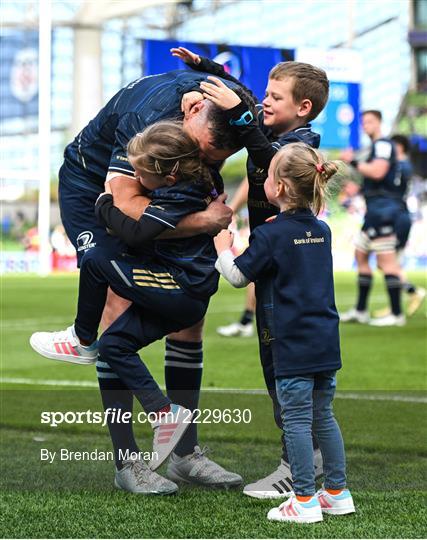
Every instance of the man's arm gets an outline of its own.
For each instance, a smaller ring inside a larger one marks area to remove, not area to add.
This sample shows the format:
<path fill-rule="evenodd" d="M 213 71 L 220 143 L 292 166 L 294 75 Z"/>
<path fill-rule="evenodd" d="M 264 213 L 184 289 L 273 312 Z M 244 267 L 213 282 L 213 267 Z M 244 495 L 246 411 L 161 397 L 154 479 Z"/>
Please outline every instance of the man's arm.
<path fill-rule="evenodd" d="M 353 149 L 347 149 L 341 152 L 340 158 L 356 170 L 363 176 L 375 181 L 382 181 L 388 172 L 390 167 L 390 160 L 392 153 L 392 148 L 391 143 L 384 141 L 379 141 L 374 148 L 375 152 L 374 159 L 368 162 L 360 162 L 355 159 L 355 155 Z"/>
<path fill-rule="evenodd" d="M 120 176 L 116 176 L 107 183 L 110 186 L 114 201 L 114 205 L 125 214 L 133 219 L 138 220 L 142 215 L 150 202 L 150 199 L 144 191 L 143 187 L 136 179 L 129 176 L 122 175 Z"/>
<path fill-rule="evenodd" d="M 369 178 L 375 181 L 379 181 L 383 180 L 387 173 L 390 167 L 389 161 L 382 159 L 375 159 L 371 162 L 366 163 L 362 162 L 356 164 L 356 170 L 364 176 Z"/>

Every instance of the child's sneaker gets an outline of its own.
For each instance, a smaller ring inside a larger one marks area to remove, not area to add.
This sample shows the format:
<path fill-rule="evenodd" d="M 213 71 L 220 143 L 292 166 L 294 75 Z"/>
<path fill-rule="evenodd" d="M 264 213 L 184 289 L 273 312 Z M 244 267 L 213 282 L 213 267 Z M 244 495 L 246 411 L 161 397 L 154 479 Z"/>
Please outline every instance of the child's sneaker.
<path fill-rule="evenodd" d="M 98 354 L 98 349 L 96 341 L 89 346 L 82 346 L 74 330 L 74 326 L 70 326 L 65 331 L 51 332 L 37 332 L 33 334 L 30 339 L 30 345 L 36 352 L 45 357 L 51 359 L 69 363 L 82 364 L 92 364 L 96 362 Z"/>
<path fill-rule="evenodd" d="M 280 498 L 282 499 L 292 494 L 292 478 L 289 464 L 282 459 L 280 464 L 276 470 L 269 475 L 253 483 L 246 485 L 243 490 L 243 494 L 251 497 L 264 499 L 265 498 Z"/>
<path fill-rule="evenodd" d="M 151 424 L 154 431 L 153 448 L 153 458 L 149 464 L 150 469 L 154 471 L 161 466 L 161 465 L 173 451 L 189 426 L 190 426 L 193 414 L 191 410 L 185 408 L 175 404 L 171 404 L 169 411 L 159 411 L 157 420 Z"/>
<path fill-rule="evenodd" d="M 355 509 L 352 497 L 348 489 L 344 489 L 336 494 L 332 494 L 324 489 L 321 489 L 316 493 L 323 513 L 335 515 L 342 515 L 356 512 Z"/>
<path fill-rule="evenodd" d="M 291 497 L 284 502 L 278 507 L 271 509 L 268 513 L 267 517 L 269 520 L 287 522 L 310 523 L 323 521 L 322 510 L 316 495 L 313 496 L 306 501 L 299 501 L 296 496 L 292 493 Z"/>

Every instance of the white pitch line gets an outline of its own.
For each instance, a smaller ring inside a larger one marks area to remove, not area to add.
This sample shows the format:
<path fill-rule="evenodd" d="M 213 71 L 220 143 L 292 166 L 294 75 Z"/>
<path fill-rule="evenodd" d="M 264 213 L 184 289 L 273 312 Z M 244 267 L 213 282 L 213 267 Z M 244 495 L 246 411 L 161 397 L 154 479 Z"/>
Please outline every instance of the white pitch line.
<path fill-rule="evenodd" d="M 339 399 L 354 400 L 379 401 L 389 401 L 427 404 L 427 397 L 418 397 L 395 394 L 382 395 L 367 393 L 341 392 L 337 392 L 335 397 Z M 0 384 L 7 384 L 45 386 L 75 387 L 98 388 L 98 384 L 93 381 L 54 380 L 35 379 L 27 378 L 9 378 L 5 377 L 0 379 Z M 248 389 L 230 388 L 202 387 L 201 391 L 208 393 L 246 395 L 268 395 L 267 390 L 263 389 Z M 166 388 L 162 387 L 163 391 Z"/>
<path fill-rule="evenodd" d="M 0 322 L 0 329 L 5 330 L 29 330 L 42 327 L 46 327 L 48 328 L 69 323 L 69 319 L 65 317 L 59 317 L 57 318 L 38 318 L 16 319 L 11 319 L 3 318 Z M 224 305 L 221 307 L 212 306 L 208 311 L 207 315 L 211 314 L 234 313 L 241 313 L 241 306 L 236 304 L 231 304 L 229 305 Z M 343 306 L 352 305 L 351 303 L 354 299 L 354 295 L 343 295 L 338 299 Z M 384 295 L 375 295 L 369 298 L 370 300 L 379 302 L 387 299 Z"/>

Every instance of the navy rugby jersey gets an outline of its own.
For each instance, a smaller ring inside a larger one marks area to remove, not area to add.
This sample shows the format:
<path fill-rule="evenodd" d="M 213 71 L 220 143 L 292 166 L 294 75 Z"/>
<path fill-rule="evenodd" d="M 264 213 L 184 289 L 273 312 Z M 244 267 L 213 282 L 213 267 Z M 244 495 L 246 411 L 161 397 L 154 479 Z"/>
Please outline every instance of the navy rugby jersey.
<path fill-rule="evenodd" d="M 146 256 L 149 251 L 156 262 L 166 266 L 175 280 L 188 295 L 198 298 L 208 298 L 216 292 L 218 285 L 219 275 L 214 266 L 217 257 L 212 238 L 209 234 L 201 234 L 187 238 L 161 239 L 154 239 L 143 245 L 138 245 L 138 235 L 147 230 L 147 220 L 152 220 L 161 226 L 156 231 L 156 235 L 160 234 L 163 230 L 175 228 L 182 218 L 192 213 L 205 210 L 210 202 L 218 196 L 217 188 L 221 190 L 219 173 L 215 187 L 207 187 L 206 183 L 196 182 L 180 182 L 171 187 L 167 186 L 156 189 L 150 193 L 151 201 L 145 210 L 139 221 L 132 219 L 113 206 L 113 200 L 111 196 L 104 195 L 97 205 L 97 213 L 101 215 L 106 225 L 112 228 L 115 233 L 125 242 L 134 247 L 131 252 L 137 256 L 139 252 Z"/>
<path fill-rule="evenodd" d="M 268 169 L 263 169 L 256 166 L 249 155 L 247 162 L 247 172 L 249 184 L 248 199 L 248 204 L 249 222 L 251 231 L 264 223 L 266 219 L 279 213 L 279 209 L 268 201 L 264 189 L 264 184 L 268 175 Z M 283 146 L 290 143 L 299 142 L 303 142 L 314 148 L 318 148 L 320 144 L 320 135 L 312 131 L 310 124 L 297 128 L 278 137 L 275 137 L 271 130 L 264 125 L 263 120 L 263 116 L 262 105 L 258 103 L 257 108 L 259 126 L 277 151 Z"/>
<path fill-rule="evenodd" d="M 383 179 L 379 180 L 374 180 L 367 177 L 363 177 L 362 193 L 365 198 L 366 204 L 366 212 L 362 229 L 372 238 L 379 236 L 387 236 L 393 233 L 395 221 L 401 209 L 403 202 L 402 195 L 399 184 L 400 180 L 394 146 L 391 140 L 385 138 L 381 138 L 373 142 L 372 147 L 367 162 L 368 163 L 376 159 L 385 159 L 389 164 L 389 168 Z"/>
<path fill-rule="evenodd" d="M 272 328 L 261 330 L 261 338 L 272 346 L 275 377 L 281 377 L 339 369 L 341 365 L 339 337 L 339 318 L 335 304 L 331 247 L 331 233 L 327 224 L 317 219 L 309 209 L 298 209 L 293 213 L 289 211 L 280 213 L 274 221 L 258 226 L 251 236 L 249 248 L 234 261 L 244 275 L 250 280 L 259 283 L 258 290 L 263 291 L 263 301 L 268 298 L 269 304 L 263 306 Z"/>
<path fill-rule="evenodd" d="M 134 171 L 127 158 L 127 144 L 135 134 L 143 131 L 145 127 L 163 119 L 182 119 L 183 115 L 180 108 L 181 100 L 184 93 L 197 88 L 199 83 L 207 78 L 208 73 L 176 70 L 166 73 L 143 77 L 131 83 L 119 91 L 88 124 L 65 149 L 65 171 L 68 179 L 81 187 L 102 192 L 107 172 L 112 171 L 133 177 Z M 230 87 L 237 87 L 232 81 L 223 81 Z"/>
<path fill-rule="evenodd" d="M 366 177 L 363 178 L 363 182 L 362 193 L 367 200 L 376 197 L 399 197 L 399 191 L 396 187 L 395 181 L 398 173 L 398 169 L 394 146 L 391 140 L 384 138 L 380 138 L 373 142 L 369 156 L 366 162 L 369 163 L 376 159 L 383 159 L 389 162 L 389 169 L 384 178 L 380 180 L 376 180 Z"/>

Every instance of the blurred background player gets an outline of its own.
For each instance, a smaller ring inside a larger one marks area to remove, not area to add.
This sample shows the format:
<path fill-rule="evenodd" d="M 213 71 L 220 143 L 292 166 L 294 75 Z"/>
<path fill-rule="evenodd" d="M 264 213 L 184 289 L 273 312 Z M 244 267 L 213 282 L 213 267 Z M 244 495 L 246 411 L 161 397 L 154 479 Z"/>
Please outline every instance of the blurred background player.
<path fill-rule="evenodd" d="M 245 306 L 239 321 L 223 326 L 217 327 L 217 333 L 224 337 L 252 337 L 254 333 L 254 328 L 253 321 L 256 307 L 255 290 L 254 284 L 250 283 L 246 289 Z M 249 186 L 248 179 L 246 176 L 239 185 L 233 197 L 228 205 L 233 211 L 233 219 L 232 226 L 235 230 L 235 234 L 239 234 L 238 229 L 237 216 L 242 207 L 247 204 Z"/>
<path fill-rule="evenodd" d="M 248 249 L 239 257 L 235 258 L 230 250 L 233 240 L 231 232 L 223 230 L 214 240 L 218 255 L 216 268 L 235 287 L 246 286 L 250 280 L 271 293 L 270 317 L 276 322 L 271 328 L 269 338 L 273 352 L 275 384 L 281 411 L 293 482 L 293 491 L 286 502 L 268 512 L 268 520 L 287 522 L 310 523 L 323 521 L 323 513 L 336 514 L 347 514 L 355 512 L 352 496 L 346 486 L 346 465 L 344 446 L 341 432 L 331 409 L 336 387 L 336 371 L 341 368 L 339 336 L 339 317 L 335 307 L 330 228 L 316 217 L 324 205 L 327 182 L 338 170 L 338 163 L 325 161 L 319 152 L 302 143 L 293 143 L 283 147 L 272 160 L 264 187 L 268 200 L 280 208 L 280 213 L 275 219 L 258 227 L 251 236 Z M 319 443 L 324 461 L 325 480 L 323 489 L 316 493 L 312 439 L 313 433 Z"/>
<path fill-rule="evenodd" d="M 342 322 L 368 323 L 375 326 L 403 326 L 406 322 L 401 306 L 401 292 L 400 269 L 396 249 L 397 241 L 395 224 L 402 202 L 400 187 L 395 185 L 395 180 L 398 173 L 397 159 L 393 143 L 390 139 L 383 136 L 381 130 L 382 113 L 376 110 L 369 110 L 362 113 L 362 128 L 372 141 L 370 153 L 366 162 L 358 162 L 355 158 L 353 151 L 349 150 L 342 153 L 342 159 L 354 167 L 363 177 L 362 192 L 366 202 L 366 212 L 363 225 L 356 243 L 355 255 L 358 269 L 358 297 L 356 306 L 340 316 Z M 367 306 L 373 279 L 369 258 L 372 252 L 376 253 L 378 267 L 383 272 L 390 301 L 391 313 L 383 317 L 371 320 Z"/>
<path fill-rule="evenodd" d="M 411 216 L 406 203 L 406 198 L 408 191 L 411 178 L 413 174 L 413 168 L 409 157 L 410 145 L 408 138 L 405 135 L 397 134 L 390 137 L 394 144 L 398 166 L 398 170 L 394 182 L 401 200 L 400 212 L 397 215 L 395 226 L 397 241 L 397 251 L 401 268 L 400 276 L 402 284 L 402 290 L 407 293 L 408 301 L 406 312 L 407 316 L 411 316 L 421 307 L 426 295 L 425 289 L 407 281 L 405 274 L 402 267 L 404 250 L 409 238 L 412 222 Z M 387 307 L 374 312 L 375 317 L 383 317 L 390 314 L 390 309 Z"/>

